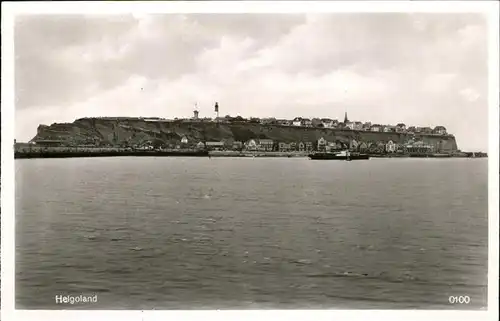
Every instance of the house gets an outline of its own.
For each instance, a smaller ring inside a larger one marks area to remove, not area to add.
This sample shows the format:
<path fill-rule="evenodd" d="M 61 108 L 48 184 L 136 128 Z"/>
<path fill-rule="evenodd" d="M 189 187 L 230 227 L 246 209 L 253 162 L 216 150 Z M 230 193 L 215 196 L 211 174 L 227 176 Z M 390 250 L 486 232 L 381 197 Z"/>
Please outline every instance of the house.
<path fill-rule="evenodd" d="M 428 134 L 432 134 L 433 130 L 432 132 L 432 128 L 428 127 L 422 127 L 421 129 L 421 133 Z"/>
<path fill-rule="evenodd" d="M 322 124 L 324 128 L 332 128 L 333 126 L 333 121 L 331 120 L 325 119 L 320 120 L 322 121 Z"/>
<path fill-rule="evenodd" d="M 403 123 L 398 123 L 396 126 L 396 132 L 405 132 L 406 130 L 406 125 Z"/>
<path fill-rule="evenodd" d="M 364 151 L 368 150 L 368 145 L 364 142 L 362 142 L 359 146 L 359 151 L 362 152 L 366 152 Z"/>
<path fill-rule="evenodd" d="M 204 149 L 205 148 L 205 144 L 204 143 L 200 141 L 196 146 L 198 149 Z"/>
<path fill-rule="evenodd" d="M 342 143 L 341 141 L 337 141 L 335 144 L 336 144 L 335 149 L 340 150 L 342 150 L 346 148 L 346 144 Z"/>
<path fill-rule="evenodd" d="M 279 125 L 285 126 L 289 126 L 293 123 L 291 121 L 284 119 L 280 119 L 275 122 Z"/>
<path fill-rule="evenodd" d="M 230 121 L 230 116 L 228 119 L 227 116 L 225 117 L 217 117 L 215 118 L 215 122 L 222 123 L 229 123 Z"/>
<path fill-rule="evenodd" d="M 407 133 L 411 133 L 412 134 L 416 132 L 416 128 L 415 126 L 411 126 L 407 128 Z"/>
<path fill-rule="evenodd" d="M 188 142 L 189 142 L 187 137 L 186 136 L 182 136 L 181 140 L 181 144 L 188 144 Z"/>
<path fill-rule="evenodd" d="M 390 132 L 394 132 L 396 131 L 396 127 L 391 125 L 388 125 L 383 128 L 383 132 L 387 132 L 386 133 Z"/>
<path fill-rule="evenodd" d="M 308 127 L 312 127 L 313 125 L 312 121 L 310 119 L 306 118 L 305 118 L 303 119 L 302 120 L 302 126 Z"/>
<path fill-rule="evenodd" d="M 385 151 L 385 145 L 387 144 L 383 143 L 385 142 L 379 141 L 375 144 L 377 152 L 382 153 Z"/>
<path fill-rule="evenodd" d="M 372 125 L 370 128 L 370 131 L 375 132 L 381 132 L 382 130 L 382 126 L 378 124 L 374 124 L 376 125 Z"/>
<path fill-rule="evenodd" d="M 432 132 L 434 134 L 441 135 L 445 135 L 447 134 L 446 129 L 444 126 L 436 126 Z"/>
<path fill-rule="evenodd" d="M 354 139 L 350 141 L 349 144 L 349 149 L 352 150 L 357 150 L 359 143 Z"/>
<path fill-rule="evenodd" d="M 245 143 L 245 149 L 251 151 L 256 151 L 258 149 L 258 145 L 256 141 L 253 139 L 251 139 Z"/>
<path fill-rule="evenodd" d="M 297 117 L 293 119 L 292 124 L 294 126 L 302 126 L 302 119 L 301 117 Z"/>
<path fill-rule="evenodd" d="M 325 148 L 326 153 L 327 152 L 330 152 L 338 149 L 338 147 L 336 143 L 334 142 L 328 142 Z"/>
<path fill-rule="evenodd" d="M 343 125 L 345 125 L 344 129 L 348 129 L 353 130 L 355 125 L 355 123 L 350 121 L 348 121 L 348 122 Z"/>
<path fill-rule="evenodd" d="M 305 151 L 305 144 L 303 142 L 299 142 L 298 146 L 298 150 L 301 152 Z"/>
<path fill-rule="evenodd" d="M 405 145 L 407 152 L 412 153 L 421 153 L 419 154 L 426 153 L 431 153 L 434 149 L 434 147 L 421 141 L 418 141 L 411 144 Z"/>
<path fill-rule="evenodd" d="M 338 125 L 338 120 L 322 119 L 323 127 L 328 128 L 336 128 Z"/>
<path fill-rule="evenodd" d="M 365 122 L 362 127 L 362 130 L 365 131 L 370 131 L 371 125 L 372 125 L 371 122 Z"/>
<path fill-rule="evenodd" d="M 280 152 L 288 152 L 290 149 L 289 144 L 282 142 L 281 141 L 278 145 L 278 148 Z"/>
<path fill-rule="evenodd" d="M 218 142 L 206 142 L 206 145 L 207 149 L 212 150 L 223 150 L 225 146 L 225 143 L 221 141 L 216 141 Z"/>
<path fill-rule="evenodd" d="M 396 151 L 397 147 L 395 143 L 391 140 L 385 145 L 385 148 L 386 152 L 390 153 L 394 153 Z"/>
<path fill-rule="evenodd" d="M 325 151 L 327 143 L 327 142 L 322 136 L 317 142 L 317 150 L 320 151 Z"/>
<path fill-rule="evenodd" d="M 243 142 L 239 141 L 234 141 L 232 145 L 232 149 L 235 150 L 242 150 L 243 148 Z"/>
<path fill-rule="evenodd" d="M 417 127 L 415 131 L 417 133 L 427 134 L 431 134 L 432 133 L 432 129 L 429 127 Z"/>
<path fill-rule="evenodd" d="M 278 121 L 274 118 L 262 118 L 264 119 L 260 119 L 260 124 L 265 125 L 276 124 L 277 122 Z"/>
<path fill-rule="evenodd" d="M 308 151 L 312 151 L 314 147 L 312 142 L 306 142 L 304 143 L 305 147 L 305 150 Z"/>
<path fill-rule="evenodd" d="M 295 142 L 291 142 L 289 145 L 290 152 L 291 151 L 296 151 L 297 149 L 297 144 Z"/>
<path fill-rule="evenodd" d="M 359 121 L 357 121 L 355 122 L 354 123 L 353 129 L 355 130 L 359 130 L 358 131 L 363 129 L 363 123 Z"/>
<path fill-rule="evenodd" d="M 322 120 L 318 118 L 313 118 L 311 121 L 313 127 L 324 127 L 323 124 Z"/>
<path fill-rule="evenodd" d="M 273 148 L 274 144 L 273 140 L 269 139 L 260 139 L 258 143 L 259 147 L 259 150 L 264 151 L 273 151 Z"/>

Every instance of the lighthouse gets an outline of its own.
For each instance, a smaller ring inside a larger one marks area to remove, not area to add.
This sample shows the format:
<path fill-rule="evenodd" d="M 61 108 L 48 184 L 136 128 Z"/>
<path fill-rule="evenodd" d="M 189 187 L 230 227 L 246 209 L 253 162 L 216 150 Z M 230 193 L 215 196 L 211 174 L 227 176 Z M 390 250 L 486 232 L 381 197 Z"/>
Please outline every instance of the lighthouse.
<path fill-rule="evenodd" d="M 215 118 L 218 119 L 219 117 L 219 107 L 218 102 L 215 102 L 214 110 L 215 114 Z"/>
<path fill-rule="evenodd" d="M 197 103 L 195 103 L 195 108 L 193 112 L 193 119 L 196 120 L 199 118 L 199 112 L 197 107 Z"/>

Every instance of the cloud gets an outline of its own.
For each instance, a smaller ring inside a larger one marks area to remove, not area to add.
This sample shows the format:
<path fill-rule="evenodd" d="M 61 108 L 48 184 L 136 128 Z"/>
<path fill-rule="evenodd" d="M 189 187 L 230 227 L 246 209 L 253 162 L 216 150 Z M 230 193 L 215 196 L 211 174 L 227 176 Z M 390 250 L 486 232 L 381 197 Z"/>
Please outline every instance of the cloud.
<path fill-rule="evenodd" d="M 198 101 L 202 116 L 212 116 L 213 103 L 218 100 L 223 114 L 250 116 L 271 116 L 292 118 L 296 116 L 341 118 L 347 109 L 351 119 L 384 123 L 404 122 L 408 124 L 436 126 L 443 125 L 458 136 L 459 146 L 487 148 L 487 54 L 486 23 L 480 15 L 461 14 L 333 14 L 305 15 L 267 14 L 175 15 L 171 14 L 114 16 L 44 16 L 22 17 L 16 21 L 16 134 L 19 139 L 29 140 L 36 132 L 37 122 L 46 123 L 68 121 L 87 116 L 143 115 L 167 117 L 189 117 L 194 104 Z M 471 120 L 478 135 L 469 135 Z"/>

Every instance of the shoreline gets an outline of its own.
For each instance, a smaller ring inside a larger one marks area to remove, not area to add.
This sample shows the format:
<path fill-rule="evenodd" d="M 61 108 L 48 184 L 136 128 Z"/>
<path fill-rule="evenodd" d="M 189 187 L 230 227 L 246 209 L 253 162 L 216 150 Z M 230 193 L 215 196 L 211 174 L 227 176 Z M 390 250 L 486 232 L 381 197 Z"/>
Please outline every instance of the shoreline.
<path fill-rule="evenodd" d="M 246 157 L 289 158 L 307 158 L 311 152 L 301 152 L 239 151 L 216 151 L 194 150 L 162 150 L 158 151 L 146 150 L 131 150 L 112 148 L 83 148 L 65 149 L 61 150 L 50 148 L 52 149 L 22 150 L 15 151 L 14 156 L 15 159 L 57 158 L 74 158 L 97 157 Z M 471 153 L 449 154 L 367 154 L 372 158 L 487 158 L 487 153 Z"/>

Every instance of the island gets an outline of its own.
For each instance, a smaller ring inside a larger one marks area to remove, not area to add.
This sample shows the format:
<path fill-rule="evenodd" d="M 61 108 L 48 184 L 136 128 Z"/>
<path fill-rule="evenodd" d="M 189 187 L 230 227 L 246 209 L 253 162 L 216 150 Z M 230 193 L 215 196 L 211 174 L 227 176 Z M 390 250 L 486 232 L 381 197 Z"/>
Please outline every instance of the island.
<path fill-rule="evenodd" d="M 427 127 L 407 126 L 402 123 L 391 125 L 373 124 L 369 122 L 349 121 L 346 113 L 343 121 L 327 118 L 309 118 L 298 117 L 291 119 L 230 117 L 198 118 L 196 112 L 194 117 L 181 119 L 168 119 L 157 117 L 98 117 L 77 119 L 71 123 L 56 123 L 49 125 L 39 125 L 36 136 L 27 143 L 15 143 L 15 158 L 64 157 L 122 156 L 305 156 L 313 152 L 324 152 L 347 150 L 366 153 L 373 157 L 486 157 L 486 153 L 467 153 L 460 151 L 454 135 L 447 133 L 445 126 Z"/>

